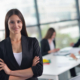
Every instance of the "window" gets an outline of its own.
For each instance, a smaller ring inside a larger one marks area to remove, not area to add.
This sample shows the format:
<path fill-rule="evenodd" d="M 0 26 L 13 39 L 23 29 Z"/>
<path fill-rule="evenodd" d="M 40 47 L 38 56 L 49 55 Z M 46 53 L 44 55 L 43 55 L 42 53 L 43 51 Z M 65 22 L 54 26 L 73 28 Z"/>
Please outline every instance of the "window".
<path fill-rule="evenodd" d="M 42 36 L 44 37 L 47 31 L 50 27 L 53 27 L 56 31 L 56 47 L 58 48 L 62 48 L 70 46 L 71 41 L 72 42 L 76 43 L 77 39 L 78 41 L 79 35 L 79 31 L 78 22 L 76 21 L 69 21 L 67 22 L 62 22 L 53 24 L 41 25 Z"/>
<path fill-rule="evenodd" d="M 76 3 L 75 0 L 36 0 L 38 1 L 38 5 L 40 18 L 40 23 L 54 22 L 57 21 L 63 20 L 76 19 L 77 17 L 76 7 Z"/>
<path fill-rule="evenodd" d="M 11 8 L 16 8 L 20 10 L 22 13 L 25 19 L 26 23 L 26 25 L 33 25 L 37 24 L 36 17 L 35 8 L 34 4 L 34 0 L 4 0 L 0 1 L 0 12 L 1 10 L 0 15 L 0 19 L 1 17 L 0 22 L 1 23 L 0 26 L 1 24 L 0 29 L 4 29 L 4 22 L 5 16 L 8 10 L 13 9 Z"/>
<path fill-rule="evenodd" d="M 36 26 L 34 27 L 27 27 L 27 31 L 29 36 L 32 37 L 36 37 L 39 41 L 39 34 L 38 27 Z"/>

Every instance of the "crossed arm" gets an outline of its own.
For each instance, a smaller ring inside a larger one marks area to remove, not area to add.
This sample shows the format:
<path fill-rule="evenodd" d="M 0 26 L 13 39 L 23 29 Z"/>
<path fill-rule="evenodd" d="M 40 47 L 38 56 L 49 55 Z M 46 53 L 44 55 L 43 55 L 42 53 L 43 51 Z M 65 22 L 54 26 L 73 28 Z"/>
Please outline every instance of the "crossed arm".
<path fill-rule="evenodd" d="M 27 69 L 19 70 L 17 70 L 13 71 L 9 69 L 7 65 L 6 65 L 2 59 L 0 59 L 1 63 L 0 61 L 0 71 L 3 70 L 4 70 L 4 71 L 8 76 L 9 74 L 9 80 L 24 80 L 30 78 L 34 75 L 31 67 Z M 32 66 L 36 66 L 37 63 L 38 65 L 39 61 L 39 57 L 35 56 L 33 60 L 33 62 Z"/>

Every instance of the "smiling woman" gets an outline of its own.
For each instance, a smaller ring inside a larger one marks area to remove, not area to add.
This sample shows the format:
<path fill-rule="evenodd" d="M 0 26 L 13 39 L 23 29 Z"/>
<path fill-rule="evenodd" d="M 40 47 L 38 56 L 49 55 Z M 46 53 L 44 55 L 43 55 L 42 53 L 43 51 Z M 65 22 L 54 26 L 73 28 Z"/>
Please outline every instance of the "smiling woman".
<path fill-rule="evenodd" d="M 5 38 L 4 40 L 0 42 L 0 62 L 1 60 L 0 65 L 0 80 L 26 80 L 24 79 L 33 80 L 38 80 L 37 77 L 41 75 L 43 70 L 42 55 L 41 57 L 40 49 L 37 39 L 35 38 L 28 37 L 28 35 L 26 31 L 26 27 L 24 19 L 20 11 L 16 9 L 11 9 L 11 11 L 10 9 L 6 15 L 5 20 Z"/>
<path fill-rule="evenodd" d="M 9 36 L 10 32 L 13 33 L 18 29 L 20 29 L 18 30 L 20 34 L 20 30 L 21 32 L 22 34 L 26 36 L 28 36 L 27 32 L 26 31 L 26 26 L 23 16 L 20 11 L 16 9 L 14 9 L 10 10 L 6 15 L 5 20 L 5 34 L 6 32 L 5 37 L 6 38 Z"/>
<path fill-rule="evenodd" d="M 17 33 L 21 31 L 22 29 L 22 22 L 18 16 L 17 15 L 13 15 L 9 18 L 8 22 L 8 26 L 11 34 L 11 31 L 13 33 Z"/>

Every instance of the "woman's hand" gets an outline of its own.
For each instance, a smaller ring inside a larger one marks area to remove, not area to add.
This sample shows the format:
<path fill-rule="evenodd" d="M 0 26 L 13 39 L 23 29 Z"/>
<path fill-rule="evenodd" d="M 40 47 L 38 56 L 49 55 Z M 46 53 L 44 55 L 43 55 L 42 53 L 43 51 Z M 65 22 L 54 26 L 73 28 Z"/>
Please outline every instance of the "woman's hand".
<path fill-rule="evenodd" d="M 60 50 L 58 47 L 57 49 L 53 49 L 53 52 L 56 52 Z"/>
<path fill-rule="evenodd" d="M 79 54 L 80 56 L 80 52 L 79 50 Z"/>
<path fill-rule="evenodd" d="M 57 48 L 56 51 L 59 51 L 61 49 Z"/>
<path fill-rule="evenodd" d="M 37 65 L 40 61 L 38 60 L 40 60 L 39 56 L 35 56 L 33 60 L 33 62 L 32 66 L 36 66 L 36 63 Z"/>
<path fill-rule="evenodd" d="M 60 50 L 58 47 L 57 49 L 49 50 L 48 53 L 51 54 L 49 53 L 54 53 Z"/>
<path fill-rule="evenodd" d="M 76 56 L 75 55 L 71 53 L 70 56 L 71 57 L 76 60 L 77 60 Z"/>
<path fill-rule="evenodd" d="M 70 43 L 70 46 L 73 47 L 74 45 L 74 43 Z"/>
<path fill-rule="evenodd" d="M 1 58 L 0 59 L 0 71 L 3 70 L 4 70 L 5 73 L 9 75 L 10 75 L 10 73 L 11 71 Z"/>

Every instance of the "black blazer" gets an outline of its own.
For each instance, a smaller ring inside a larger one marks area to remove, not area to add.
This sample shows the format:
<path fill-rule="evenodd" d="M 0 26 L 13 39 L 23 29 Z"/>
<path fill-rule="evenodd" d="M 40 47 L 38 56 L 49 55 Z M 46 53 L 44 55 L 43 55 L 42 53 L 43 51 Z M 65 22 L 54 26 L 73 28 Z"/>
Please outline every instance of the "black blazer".
<path fill-rule="evenodd" d="M 47 39 L 42 39 L 41 42 L 41 50 L 42 56 L 47 55 L 49 50 L 50 50 L 50 47 Z M 56 45 L 55 42 L 55 40 L 53 40 L 54 46 Z"/>
<path fill-rule="evenodd" d="M 74 45 L 73 47 L 79 47 L 80 45 L 80 39 L 78 39 L 78 40 Z"/>
<path fill-rule="evenodd" d="M 26 69 L 31 67 L 34 74 L 32 78 L 26 79 L 29 80 L 38 80 L 37 77 L 41 75 L 43 70 L 42 56 L 41 55 L 40 48 L 38 42 L 36 38 L 32 38 L 24 36 L 21 37 L 22 51 L 22 61 L 20 67 L 18 64 L 15 59 L 13 54 L 11 42 L 9 37 L 4 40 L 0 42 L 0 58 L 2 58 L 7 65 L 11 70 L 17 70 Z M 0 80 L 8 80 L 9 76 L 8 74 L 7 76 L 3 70 L 1 71 L 0 72 Z M 32 67 L 32 63 L 33 59 L 35 56 L 39 56 L 40 57 L 40 61 L 37 65 Z"/>

